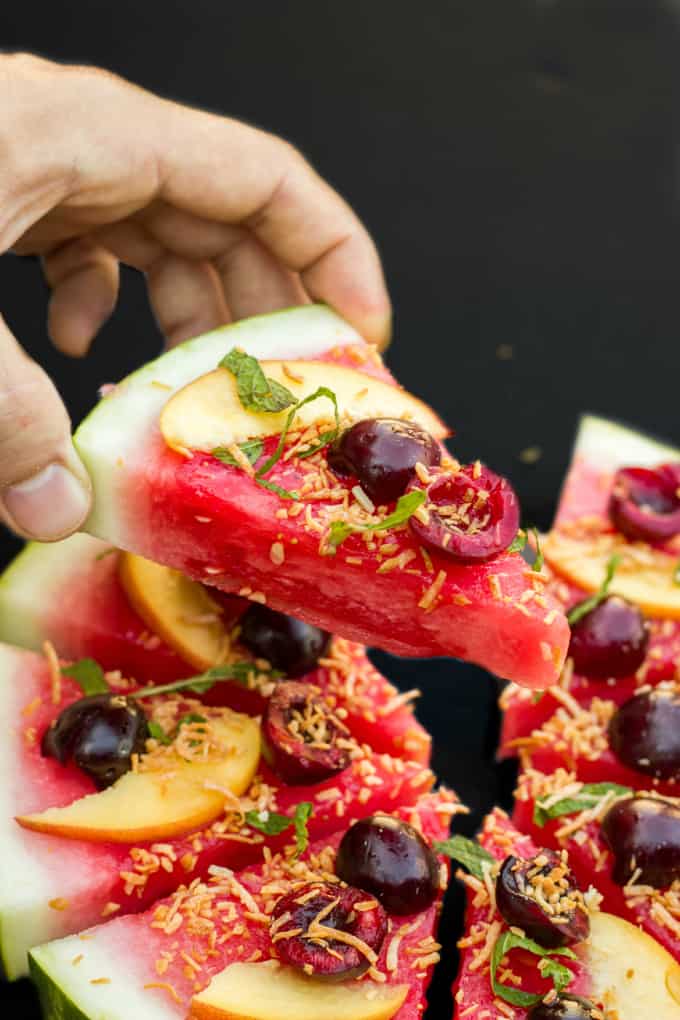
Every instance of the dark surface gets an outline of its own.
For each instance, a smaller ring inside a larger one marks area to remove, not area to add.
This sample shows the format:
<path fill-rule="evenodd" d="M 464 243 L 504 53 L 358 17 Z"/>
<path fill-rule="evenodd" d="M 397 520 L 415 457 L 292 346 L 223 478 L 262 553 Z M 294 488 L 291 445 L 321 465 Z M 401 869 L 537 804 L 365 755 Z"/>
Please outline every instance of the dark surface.
<path fill-rule="evenodd" d="M 478 455 L 515 480 L 527 521 L 548 524 L 579 413 L 586 409 L 618 417 L 672 439 L 678 437 L 677 393 L 680 251 L 678 184 L 680 23 L 675 3 L 655 0 L 433 0 L 420 6 L 399 0 L 324 4 L 193 0 L 188 5 L 156 0 L 64 0 L 56 5 L 6 4 L 0 12 L 0 46 L 32 49 L 54 57 L 102 64 L 168 95 L 251 120 L 295 142 L 362 214 L 381 247 L 396 308 L 396 339 L 389 361 L 398 375 L 447 417 L 458 431 L 454 449 L 462 456 Z M 375 658 L 401 684 L 424 689 L 420 716 L 436 737 L 436 770 L 474 809 L 462 828 L 469 832 L 493 801 L 508 792 L 509 780 L 491 764 L 495 731 L 492 682 L 473 667 L 391 661 L 381 654 Z M 46 293 L 34 262 L 8 258 L 0 261 L 0 307 L 24 344 L 54 373 L 76 421 L 92 405 L 98 383 L 119 377 L 156 351 L 159 342 L 139 279 L 126 275 L 120 308 L 85 362 L 72 362 L 48 349 L 44 326 Z M 433 983 L 431 1018 L 449 1020 L 452 947 L 462 896 L 453 889 L 443 925 L 446 958 Z M 17 1018 L 37 1017 L 28 988 L 2 989 L 0 1002 Z M 523 463 L 520 452 L 539 445 L 543 454 L 535 464 Z M 498 356 L 499 345 L 512 345 L 510 361 Z M 5 559 L 14 547 L 7 538 L 1 546 Z"/>

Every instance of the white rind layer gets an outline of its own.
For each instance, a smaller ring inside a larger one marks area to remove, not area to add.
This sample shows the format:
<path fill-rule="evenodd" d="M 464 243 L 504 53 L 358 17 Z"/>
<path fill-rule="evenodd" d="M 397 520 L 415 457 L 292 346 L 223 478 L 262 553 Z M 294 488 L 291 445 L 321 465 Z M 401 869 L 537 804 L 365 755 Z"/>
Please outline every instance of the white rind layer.
<path fill-rule="evenodd" d="M 74 441 L 93 482 L 95 502 L 93 511 L 86 524 L 87 531 L 121 547 L 126 548 L 124 501 L 126 481 L 125 463 L 133 460 L 147 438 L 157 433 L 160 411 L 173 392 L 216 367 L 223 356 L 235 346 L 260 359 L 315 358 L 334 347 L 364 343 L 356 331 L 325 306 L 310 305 L 252 318 L 220 329 L 185 343 L 144 366 L 121 382 L 110 395 L 103 399 L 77 430 Z"/>
<path fill-rule="evenodd" d="M 612 472 L 627 466 L 652 467 L 669 460 L 677 461 L 680 457 L 680 450 L 662 442 L 650 436 L 613 421 L 595 416 L 586 415 L 581 418 L 574 446 L 574 456 L 595 464 L 602 472 Z"/>
<path fill-rule="evenodd" d="M 47 625 L 48 616 L 54 613 L 55 603 L 69 581 L 81 570 L 87 570 L 96 556 L 110 547 L 89 535 L 79 534 L 59 542 L 50 544 L 29 543 L 13 561 L 0 577 L 0 641 L 39 651 L 45 640 L 50 638 Z"/>
<path fill-rule="evenodd" d="M 134 976 L 134 945 L 124 946 L 113 944 L 107 935 L 106 928 L 95 928 L 83 938 L 73 936 L 38 947 L 30 953 L 35 963 L 56 988 L 85 1015 L 93 1020 L 170 1020 L 186 1016 L 186 1008 L 175 1003 L 161 990 L 144 989 L 142 980 Z M 53 1015 L 49 1020 L 57 1020 L 63 1015 L 60 1006 L 59 997 L 55 994 Z M 50 1001 L 50 992 L 45 990 L 45 981 L 40 981 L 46 998 Z M 91 983 L 106 977 L 107 983 Z M 72 961 L 82 957 L 77 964 Z"/>

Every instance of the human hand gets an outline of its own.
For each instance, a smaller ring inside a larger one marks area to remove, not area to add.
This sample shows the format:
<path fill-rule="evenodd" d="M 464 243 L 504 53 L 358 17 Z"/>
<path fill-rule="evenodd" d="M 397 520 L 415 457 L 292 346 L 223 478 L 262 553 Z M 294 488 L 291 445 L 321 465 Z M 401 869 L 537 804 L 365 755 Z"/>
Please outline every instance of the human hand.
<path fill-rule="evenodd" d="M 0 92 L 4 99 L 0 127 L 0 252 L 41 255 L 51 294 L 47 321 L 52 342 L 65 354 L 82 357 L 116 305 L 120 262 L 144 271 L 153 310 L 169 345 L 235 319 L 311 300 L 327 301 L 369 340 L 384 346 L 389 339 L 390 309 L 376 248 L 355 214 L 294 148 L 279 138 L 230 119 L 202 112 L 156 97 L 108 73 L 90 68 L 62 66 L 27 55 L 0 55 Z M 90 483 L 71 443 L 69 417 L 49 377 L 25 354 L 0 316 L 0 518 L 22 536 L 52 542 L 78 529 L 90 510 Z"/>

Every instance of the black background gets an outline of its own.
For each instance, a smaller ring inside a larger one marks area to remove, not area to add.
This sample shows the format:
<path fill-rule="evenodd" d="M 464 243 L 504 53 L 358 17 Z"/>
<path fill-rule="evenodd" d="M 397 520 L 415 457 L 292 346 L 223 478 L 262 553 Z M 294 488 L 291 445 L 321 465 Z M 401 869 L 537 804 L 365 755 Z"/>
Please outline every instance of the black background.
<path fill-rule="evenodd" d="M 0 10 L 0 48 L 28 49 L 59 59 L 99 64 L 172 97 L 251 121 L 289 138 L 348 199 L 368 224 L 381 249 L 395 306 L 395 342 L 388 358 L 397 375 L 444 414 L 458 432 L 453 446 L 460 457 L 479 456 L 513 479 L 523 501 L 526 522 L 549 523 L 578 415 L 584 409 L 612 415 L 671 439 L 677 438 L 680 307 L 679 147 L 680 127 L 680 7 L 671 0 L 426 0 L 349 0 L 333 5 L 303 0 L 190 0 L 56 0 L 52 3 L 5 3 Z M 465 830 L 470 832 L 491 802 L 506 797 L 510 780 L 493 766 L 494 684 L 478 670 L 440 661 L 409 663 L 378 654 L 380 665 L 401 684 L 424 689 L 420 716 L 436 736 L 435 768 L 474 810 Z M 50 369 L 76 422 L 94 402 L 97 385 L 121 376 L 157 351 L 160 342 L 139 277 L 126 273 L 120 307 L 85 361 L 75 363 L 49 349 L 45 331 L 46 292 L 35 262 L 8 257 L 0 260 L 0 309 L 27 348 Z M 434 979 L 430 1019 L 447 1020 L 460 893 L 452 893 L 443 926 L 446 963 Z M 29 988 L 4 986 L 0 1000 L 16 1018 L 38 1017 Z M 533 465 L 522 462 L 521 451 L 539 445 L 543 456 Z M 6 560 L 17 544 L 4 535 L 0 551 Z M 497 357 L 501 344 L 513 347 L 510 361 Z"/>

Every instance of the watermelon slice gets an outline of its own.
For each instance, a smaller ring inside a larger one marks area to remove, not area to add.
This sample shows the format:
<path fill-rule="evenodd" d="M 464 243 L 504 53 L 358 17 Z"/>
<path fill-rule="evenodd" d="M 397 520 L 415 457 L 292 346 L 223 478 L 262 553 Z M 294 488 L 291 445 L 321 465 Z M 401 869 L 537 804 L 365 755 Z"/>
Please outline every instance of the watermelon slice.
<path fill-rule="evenodd" d="M 464 936 L 458 943 L 461 955 L 460 970 L 454 987 L 455 1017 L 496 1018 L 512 1016 L 513 1020 L 529 1020 L 539 1007 L 523 997 L 528 995 L 547 1004 L 555 1000 L 555 985 L 539 972 L 547 959 L 519 947 L 506 951 L 502 959 L 494 961 L 494 949 L 510 936 L 510 930 L 496 907 L 492 880 L 499 863 L 510 855 L 525 859 L 534 857 L 543 846 L 517 830 L 502 811 L 496 809 L 485 821 L 476 853 L 473 846 L 467 857 L 477 871 L 483 863 L 487 873 L 486 881 L 469 874 L 464 878 L 467 888 L 467 910 Z M 677 1020 L 680 1008 L 680 967 L 665 949 L 645 933 L 619 917 L 594 909 L 590 915 L 590 937 L 574 947 L 575 959 L 555 955 L 548 958 L 559 963 L 571 976 L 561 996 L 567 1000 L 577 995 L 587 1000 L 599 1010 L 594 1016 L 636 1020 L 649 1017 Z M 587 899 L 594 904 L 598 896 L 592 888 Z M 492 986 L 492 966 L 495 972 L 496 988 Z M 554 1016 L 570 1015 L 564 1012 L 555 1011 Z M 541 1016 L 554 1015 L 547 1010 Z"/>
<path fill-rule="evenodd" d="M 630 795 L 610 782 L 591 788 L 575 780 L 574 774 L 560 770 L 549 776 L 532 769 L 521 774 L 515 796 L 514 823 L 535 841 L 555 849 L 567 848 L 571 866 L 581 885 L 595 879 L 602 898 L 602 908 L 624 918 L 650 934 L 680 963 L 680 878 L 662 885 L 656 878 L 653 886 L 645 876 L 627 874 L 626 851 L 622 846 L 622 864 L 626 872 L 618 877 L 626 882 L 615 882 L 615 857 L 603 834 L 603 820 L 617 799 L 628 804 Z M 674 821 L 677 827 L 677 841 L 674 852 L 680 862 L 680 811 Z M 640 796 L 653 807 L 658 800 L 654 791 L 642 791 Z M 671 848 L 669 841 L 664 852 L 668 855 Z M 675 876 L 680 875 L 680 866 L 676 865 Z"/>
<path fill-rule="evenodd" d="M 94 658 L 106 671 L 117 670 L 140 685 L 169 683 L 215 665 L 219 661 L 189 662 L 153 629 L 153 620 L 144 621 L 132 605 L 120 578 L 121 553 L 100 541 L 82 533 L 54 545 L 28 544 L 0 577 L 0 639 L 38 651 L 47 639 L 64 659 Z M 414 716 L 413 702 L 419 691 L 401 693 L 371 665 L 363 646 L 336 637 L 318 668 L 305 675 L 305 680 L 319 688 L 334 707 L 347 714 L 344 721 L 356 739 L 381 753 L 429 763 L 432 739 Z M 253 715 L 262 714 L 272 684 L 268 683 L 247 687 L 235 682 L 220 684 L 205 696 L 208 702 Z M 235 597 L 229 607 L 228 629 L 221 628 L 220 651 L 230 627 L 238 624 L 238 616 L 252 603 Z M 241 661 L 253 658 L 246 648 L 237 642 L 231 642 L 234 659 Z M 209 615 L 195 627 L 215 628 L 214 618 Z"/>
<path fill-rule="evenodd" d="M 516 741 L 514 746 L 518 750 L 522 768 L 534 768 L 547 775 L 561 768 L 574 772 L 578 780 L 588 783 L 607 781 L 640 790 L 651 787 L 659 794 L 674 796 L 679 791 L 676 776 L 678 765 L 667 775 L 649 776 L 650 768 L 635 767 L 612 748 L 609 733 L 610 721 L 623 710 L 615 701 L 604 697 L 594 698 L 583 706 L 563 690 L 559 695 L 560 705 L 543 726 Z M 680 698 L 680 682 L 666 681 L 654 689 L 674 703 Z M 649 765 L 648 758 L 644 764 Z"/>
<path fill-rule="evenodd" d="M 222 396 L 221 385 L 231 386 L 232 374 L 217 364 L 235 348 L 271 362 L 290 388 L 321 380 L 338 398 L 347 420 L 410 416 L 441 438 L 446 431 L 426 406 L 393 385 L 377 356 L 348 326 L 323 307 L 309 306 L 241 322 L 182 345 L 129 377 L 104 399 L 78 430 L 75 442 L 94 482 L 96 502 L 86 530 L 108 542 L 177 569 L 192 578 L 255 599 L 348 638 L 406 655 L 452 655 L 474 661 L 505 678 L 544 688 L 558 677 L 569 634 L 563 614 L 543 591 L 544 579 L 532 572 L 518 554 L 508 552 L 504 537 L 511 491 L 478 465 L 463 470 L 447 459 L 437 497 L 445 511 L 468 515 L 465 493 L 480 501 L 471 523 L 457 525 L 454 541 L 474 551 L 502 549 L 483 562 L 464 563 L 445 552 L 425 548 L 421 532 L 436 531 L 442 518 L 423 510 L 418 530 L 407 522 L 422 499 L 435 500 L 432 485 L 424 495 L 428 470 L 423 468 L 391 524 L 393 505 L 375 506 L 351 479 L 329 474 L 323 448 L 306 459 L 309 449 L 287 447 L 259 484 L 241 449 L 238 467 L 212 455 L 214 426 L 227 422 L 227 440 L 245 441 L 259 472 L 275 451 L 285 415 L 246 412 L 233 393 Z M 305 426 L 315 430 L 316 415 L 328 415 L 329 399 L 298 406 Z M 383 529 L 340 534 L 328 523 L 339 514 L 359 527 Z M 452 532 L 442 525 L 433 540 L 448 549 Z M 494 519 L 478 510 L 493 488 Z M 521 601 L 531 590 L 540 596 L 537 602 Z M 281 490 L 296 493 L 300 499 L 282 499 Z M 218 377 L 217 395 L 207 374 Z"/>
<path fill-rule="evenodd" d="M 217 869 L 208 881 L 184 887 L 146 913 L 111 921 L 86 933 L 42 946 L 31 953 L 31 971 L 40 991 L 47 1020 L 58 1017 L 163 1020 L 188 1017 L 266 1017 L 276 1020 L 344 1017 L 359 1020 L 394 1017 L 398 1020 L 417 1020 L 424 1007 L 424 993 L 440 948 L 435 937 L 439 906 L 437 902 L 417 914 L 402 916 L 388 915 L 389 929 L 372 970 L 359 980 L 338 985 L 308 978 L 305 991 L 290 986 L 290 968 L 275 963 L 270 925 L 272 908 L 279 897 L 314 880 L 335 882 L 334 863 L 341 833 L 311 845 L 299 861 L 280 856 L 239 874 Z M 395 814 L 417 826 L 428 842 L 444 838 L 448 830 L 451 802 L 447 793 L 425 796 L 413 807 Z M 245 1015 L 233 1009 L 234 980 L 251 996 L 250 1009 Z M 229 985 L 232 1011 L 221 1013 L 202 1004 L 215 999 Z M 442 885 L 448 871 L 442 863 Z M 261 1013 L 263 1000 L 271 1012 Z"/>
<path fill-rule="evenodd" d="M 627 550 L 634 557 L 625 571 L 616 571 L 609 590 L 651 607 L 646 614 L 650 637 L 644 662 L 633 675 L 607 681 L 591 679 L 574 671 L 568 659 L 559 685 L 582 705 L 588 705 L 594 697 L 603 697 L 619 705 L 626 701 L 641 687 L 656 684 L 675 677 L 680 661 L 680 623 L 674 614 L 678 587 L 664 582 L 677 562 L 678 555 L 671 542 L 666 551 L 654 549 L 654 556 L 664 555 L 661 579 L 651 572 L 649 558 L 653 551 L 639 542 L 630 548 L 622 536 L 616 534 L 608 515 L 608 504 L 615 470 L 628 465 L 652 467 L 665 462 L 680 462 L 680 451 L 641 433 L 604 419 L 585 415 L 579 426 L 571 462 L 560 499 L 553 529 L 542 545 L 548 562 L 555 572 L 548 587 L 567 611 L 593 591 L 576 582 L 583 577 L 577 564 L 599 563 L 598 584 L 602 574 L 602 560 L 613 551 Z M 503 715 L 500 756 L 510 756 L 520 740 L 545 723 L 558 705 L 550 690 L 539 700 L 519 684 L 509 684 L 501 696 Z M 606 551 L 594 553 L 597 542 L 606 544 Z M 664 596 L 669 599 L 664 610 Z"/>
<path fill-rule="evenodd" d="M 288 786 L 261 760 L 256 778 L 242 797 L 228 799 L 228 809 L 211 824 L 161 840 L 150 835 L 131 844 L 76 839 L 57 834 L 54 816 L 51 831 L 34 831 L 39 825 L 31 819 L 31 831 L 18 825 L 15 816 L 39 816 L 49 808 L 66 806 L 95 791 L 94 782 L 73 765 L 64 765 L 41 755 L 40 742 L 50 723 L 68 706 L 83 696 L 80 687 L 66 675 L 58 676 L 41 655 L 0 645 L 0 701 L 3 729 L 0 752 L 5 780 L 0 790 L 0 944 L 5 974 L 12 979 L 26 973 L 26 952 L 31 946 L 99 922 L 104 917 L 140 911 L 188 879 L 204 875 L 211 864 L 218 863 L 239 869 L 259 856 L 263 845 L 280 846 L 287 836 L 263 833 L 244 817 L 247 811 L 273 811 L 292 819 L 300 802 L 313 805 L 307 826 L 312 838 L 324 838 L 346 820 L 412 803 L 432 785 L 433 774 L 419 762 L 404 761 L 357 746 L 346 769 L 320 783 Z M 168 695 L 143 704 L 154 705 L 154 718 L 167 709 L 179 695 Z M 114 839 L 122 817 L 112 818 L 110 839 Z"/>

